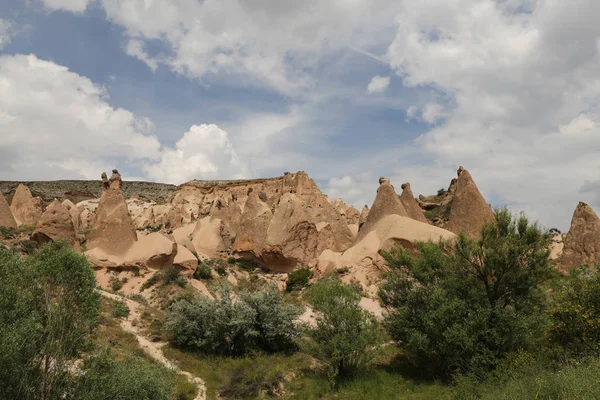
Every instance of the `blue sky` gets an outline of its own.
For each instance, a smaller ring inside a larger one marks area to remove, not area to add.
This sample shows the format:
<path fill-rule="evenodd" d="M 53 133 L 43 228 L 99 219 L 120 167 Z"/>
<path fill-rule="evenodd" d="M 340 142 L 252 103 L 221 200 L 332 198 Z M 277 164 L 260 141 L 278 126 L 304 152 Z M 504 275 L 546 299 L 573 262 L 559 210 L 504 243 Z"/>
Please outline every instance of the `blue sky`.
<path fill-rule="evenodd" d="M 409 180 L 414 192 L 428 194 L 448 185 L 460 164 L 470 170 L 487 201 L 531 214 L 545 225 L 566 229 L 579 199 L 599 208 L 600 96 L 600 6 L 593 0 L 576 0 L 571 4 L 552 0 L 425 0 L 421 2 L 381 0 L 354 0 L 289 2 L 270 0 L 182 0 L 177 2 L 133 0 L 6 0 L 0 4 L 0 136 L 0 179 L 96 179 L 102 171 L 118 167 L 125 177 L 179 183 L 192 179 L 223 179 L 277 176 L 286 171 L 306 170 L 331 197 L 340 197 L 359 208 L 373 200 L 379 176 L 389 176 L 397 187 Z"/>

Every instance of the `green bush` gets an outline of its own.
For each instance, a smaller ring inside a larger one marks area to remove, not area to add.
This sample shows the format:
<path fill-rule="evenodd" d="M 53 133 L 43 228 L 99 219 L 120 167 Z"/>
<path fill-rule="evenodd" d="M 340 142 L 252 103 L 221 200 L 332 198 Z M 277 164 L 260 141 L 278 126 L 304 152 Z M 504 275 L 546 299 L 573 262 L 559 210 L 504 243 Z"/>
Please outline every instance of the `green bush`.
<path fill-rule="evenodd" d="M 130 310 L 126 302 L 122 301 L 117 301 L 112 312 L 112 316 L 116 318 L 126 318 L 129 316 Z"/>
<path fill-rule="evenodd" d="M 565 277 L 557 292 L 551 309 L 552 325 L 550 332 L 550 338 L 552 342 L 558 344 L 576 356 L 588 354 L 600 358 L 600 267 L 583 267 L 579 269 L 572 270 L 569 277 Z"/>
<path fill-rule="evenodd" d="M 385 284 L 380 287 L 380 298 L 389 311 L 385 319 L 385 325 L 393 339 L 401 346 L 413 364 L 423 372 L 442 377 L 448 377 L 456 373 L 474 373 L 482 376 L 512 351 L 531 346 L 544 339 L 545 316 L 543 295 L 539 285 L 553 275 L 548 261 L 547 238 L 535 224 L 531 224 L 524 216 L 514 219 L 506 209 L 496 211 L 497 222 L 483 226 L 480 239 L 472 240 L 461 234 L 451 251 L 446 252 L 444 244 L 424 243 L 416 244 L 418 254 L 400 247 L 383 255 L 392 269 Z"/>
<path fill-rule="evenodd" d="M 141 358 L 131 358 L 120 361 L 115 360 L 114 356 L 107 351 L 102 351 L 84 362 L 83 373 L 77 385 L 75 398 L 82 400 L 127 399 L 164 400 L 171 399 L 172 389 L 175 381 L 175 377 L 173 372 L 159 365 L 151 363 Z"/>
<path fill-rule="evenodd" d="M 300 290 L 307 286 L 309 281 L 313 276 L 313 272 L 307 267 L 302 267 L 302 268 L 292 271 L 288 276 L 286 283 L 286 291 L 290 292 L 296 290 Z"/>
<path fill-rule="evenodd" d="M 160 280 L 160 274 L 159 272 L 155 272 L 147 281 L 142 284 L 140 288 L 140 292 L 145 290 L 153 286 L 159 282 Z"/>
<path fill-rule="evenodd" d="M 94 290 L 96 284 L 94 274 L 85 257 L 70 250 L 67 243 L 60 241 L 49 243 L 41 247 L 35 255 L 24 258 L 0 246 L 0 366 L 0 398 L 13 399 L 32 398 L 58 399 L 71 394 L 73 378 L 71 371 L 72 364 L 90 344 L 91 335 L 97 323 L 99 312 L 99 296 Z"/>
<path fill-rule="evenodd" d="M 177 268 L 173 267 L 166 269 L 161 272 L 161 277 L 165 285 L 171 284 L 175 284 L 181 287 L 185 287 L 186 283 L 185 279 Z"/>
<path fill-rule="evenodd" d="M 199 280 L 207 280 L 212 279 L 212 271 L 211 267 L 207 264 L 201 261 L 199 261 L 198 266 L 194 272 L 193 277 L 194 279 Z"/>
<path fill-rule="evenodd" d="M 167 316 L 165 328 L 171 337 L 171 342 L 176 346 L 209 354 L 232 356 L 240 356 L 251 350 L 258 349 L 269 351 L 280 351 L 292 347 L 297 334 L 293 321 L 300 311 L 284 303 L 281 294 L 274 289 L 265 292 L 242 295 L 239 300 L 233 301 L 229 293 L 224 293 L 220 300 L 190 299 L 177 301 L 171 306 Z"/>
<path fill-rule="evenodd" d="M 319 281 L 308 290 L 308 300 L 317 313 L 317 326 L 308 330 L 310 340 L 306 345 L 308 351 L 328 367 L 327 375 L 330 383 L 334 385 L 338 383 L 340 379 L 350 376 L 360 371 L 365 367 L 379 354 L 381 342 L 377 320 L 372 314 L 362 309 L 359 304 L 361 296 L 352 286 L 342 283 L 337 280 L 330 279 Z"/>
<path fill-rule="evenodd" d="M 120 290 L 123 286 L 123 282 L 121 280 L 114 276 L 111 276 L 109 280 L 109 284 L 112 291 L 116 292 Z"/>
<path fill-rule="evenodd" d="M 284 371 L 276 367 L 275 369 L 261 361 L 257 363 L 255 359 L 247 358 L 240 361 L 238 365 L 229 373 L 226 383 L 219 388 L 220 395 L 225 398 L 235 399 L 254 398 L 262 394 L 273 396 L 276 392 L 284 378 Z"/>

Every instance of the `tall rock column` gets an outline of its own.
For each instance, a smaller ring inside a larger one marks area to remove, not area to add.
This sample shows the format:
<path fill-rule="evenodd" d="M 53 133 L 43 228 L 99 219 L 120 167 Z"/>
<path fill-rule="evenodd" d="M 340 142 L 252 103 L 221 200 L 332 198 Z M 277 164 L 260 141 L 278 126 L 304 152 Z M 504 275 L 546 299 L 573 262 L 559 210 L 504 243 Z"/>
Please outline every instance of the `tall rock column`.
<path fill-rule="evenodd" d="M 570 229 L 564 241 L 564 247 L 560 263 L 565 270 L 585 264 L 594 265 L 598 263 L 597 257 L 600 252 L 600 219 L 591 207 L 585 203 L 580 202 L 576 208 L 573 215 Z"/>
<path fill-rule="evenodd" d="M 117 171 L 113 169 L 113 175 L 110 180 L 110 185 L 103 184 L 103 190 L 93 224 L 90 232 L 87 238 L 87 246 L 88 250 L 99 248 L 111 254 L 118 255 L 125 254 L 133 245 L 137 240 L 137 234 L 124 197 L 120 189 L 121 185 L 121 178 Z"/>

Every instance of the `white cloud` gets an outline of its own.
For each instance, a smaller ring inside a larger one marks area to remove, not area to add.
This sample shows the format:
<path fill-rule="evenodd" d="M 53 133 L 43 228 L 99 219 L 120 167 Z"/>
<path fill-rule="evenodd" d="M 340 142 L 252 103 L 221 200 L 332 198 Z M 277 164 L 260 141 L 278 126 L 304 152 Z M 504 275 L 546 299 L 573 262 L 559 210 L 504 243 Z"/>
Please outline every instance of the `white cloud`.
<path fill-rule="evenodd" d="M 13 37 L 15 34 L 14 24 L 10 21 L 6 20 L 0 18 L 0 50 L 7 46 L 11 42 Z"/>
<path fill-rule="evenodd" d="M 176 149 L 163 149 L 160 162 L 150 164 L 144 168 L 151 179 L 161 182 L 180 184 L 193 179 L 240 179 L 249 178 L 247 168 L 241 162 L 228 137 L 228 133 L 214 124 L 193 125 L 176 144 Z"/>
<path fill-rule="evenodd" d="M 144 42 L 140 40 L 132 39 L 128 40 L 124 48 L 127 55 L 137 58 L 141 61 L 145 63 L 154 73 L 158 67 L 158 61 L 150 57 L 147 53 L 144 48 Z"/>
<path fill-rule="evenodd" d="M 87 7 L 91 0 L 42 0 L 45 7 L 50 10 L 61 10 L 79 13 L 85 11 Z"/>
<path fill-rule="evenodd" d="M 109 96 L 104 88 L 60 65 L 39 59 L 33 55 L 1 55 L 0 60 L 0 143 L 0 173 L 4 179 L 33 180 L 56 179 L 98 179 L 101 172 L 116 166 L 122 169 L 126 179 L 128 170 L 133 174 L 140 167 L 153 179 L 179 183 L 189 179 L 231 178 L 245 175 L 246 171 L 238 158 L 225 132 L 214 125 L 194 125 L 177 143 L 176 149 L 162 148 L 156 136 L 152 135 L 153 125 L 151 121 L 120 108 L 113 108 L 109 103 Z"/>
<path fill-rule="evenodd" d="M 579 190 L 586 180 L 593 182 L 600 168 L 600 53 L 598 47 L 600 35 L 600 3 L 594 0 L 578 0 L 576 4 L 562 1 L 520 1 L 466 0 L 450 2 L 442 0 L 426 0 L 419 2 L 405 2 L 402 12 L 397 15 L 397 35 L 387 52 L 387 58 L 408 87 L 430 87 L 451 99 L 445 104 L 435 103 L 422 109 L 421 116 L 424 121 L 439 124 L 417 140 L 417 147 L 446 170 L 462 164 L 473 172 L 480 188 L 489 198 L 531 211 L 545 223 L 568 227 L 571 214 L 578 201 L 593 198 Z M 412 109 L 408 117 L 414 117 L 416 110 Z M 595 205 L 600 213 L 600 204 Z"/>
<path fill-rule="evenodd" d="M 196 78 L 206 78 L 215 74 L 232 75 L 245 78 L 246 82 L 271 88 L 285 94 L 298 95 L 316 83 L 308 71 L 323 54 L 351 45 L 367 48 L 380 38 L 373 34 L 394 22 L 388 16 L 397 7 L 397 3 L 391 0 L 360 0 L 325 2 L 314 0 L 294 2 L 284 2 L 277 0 L 244 1 L 240 0 L 208 0 L 200 2 L 195 0 L 165 1 L 130 0 L 100 0 L 110 20 L 126 28 L 129 37 L 136 40 L 161 40 L 170 47 L 173 56 L 158 60 L 179 73 Z"/>
<path fill-rule="evenodd" d="M 386 90 L 388 87 L 390 83 L 390 77 L 382 77 L 378 75 L 374 76 L 370 82 L 367 87 L 367 92 L 370 93 L 380 93 Z"/>

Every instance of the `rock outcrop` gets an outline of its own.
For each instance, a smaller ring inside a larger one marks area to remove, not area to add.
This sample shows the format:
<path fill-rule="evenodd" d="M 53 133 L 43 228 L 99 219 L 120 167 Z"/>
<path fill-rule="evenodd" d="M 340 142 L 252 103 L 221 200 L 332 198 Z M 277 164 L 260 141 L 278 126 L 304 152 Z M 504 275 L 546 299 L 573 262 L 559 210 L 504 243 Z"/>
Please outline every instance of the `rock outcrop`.
<path fill-rule="evenodd" d="M 74 203 L 67 199 L 62 202 L 63 207 L 65 207 L 69 212 L 70 213 L 73 224 L 73 226 L 76 232 L 80 229 L 81 223 L 79 210 L 77 208 Z"/>
<path fill-rule="evenodd" d="M 0 227 L 15 228 L 17 227 L 17 224 L 11 210 L 9 205 L 6 199 L 2 193 L 0 193 Z"/>
<path fill-rule="evenodd" d="M 402 190 L 403 190 L 400 196 L 400 200 L 406 211 L 409 217 L 420 222 L 427 223 L 429 222 L 425 217 L 422 210 L 419 206 L 414 196 L 409 183 L 408 182 L 401 185 Z"/>
<path fill-rule="evenodd" d="M 357 241 L 361 240 L 369 233 L 373 230 L 378 221 L 389 215 L 400 215 L 398 216 L 408 217 L 408 214 L 388 178 L 381 177 L 379 181 L 380 185 L 377 192 L 374 202 L 368 213 L 366 220 L 360 228 L 358 232 Z"/>
<path fill-rule="evenodd" d="M 10 207 L 18 226 L 24 225 L 27 226 L 36 226 L 43 213 L 43 203 L 41 198 L 33 196 L 30 190 L 27 186 L 20 184 L 17 188 L 13 197 Z"/>
<path fill-rule="evenodd" d="M 456 189 L 450 207 L 450 212 L 448 222 L 446 229 L 458 234 L 464 231 L 466 234 L 474 238 L 478 237 L 481 233 L 481 229 L 485 223 L 494 222 L 495 216 L 490 205 L 485 200 L 479 191 L 474 181 L 469 172 L 462 167 L 457 170 L 458 176 L 456 184 Z"/>
<path fill-rule="evenodd" d="M 591 265 L 597 264 L 600 251 L 600 219 L 591 207 L 585 203 L 580 202 L 574 212 L 571 223 L 570 229 L 564 240 L 564 246 L 560 262 L 562 268 L 567 269 L 586 264 Z"/>
<path fill-rule="evenodd" d="M 100 199 L 93 224 L 87 238 L 87 248 L 90 250 L 98 248 L 112 255 L 124 255 L 134 244 L 137 240 L 136 230 L 128 210 L 125 199 L 117 182 L 104 190 Z"/>
<path fill-rule="evenodd" d="M 59 200 L 55 200 L 46 209 L 36 227 L 32 235 L 32 239 L 41 244 L 51 241 L 62 240 L 66 240 L 72 248 L 79 249 L 79 244 L 76 238 L 76 232 L 73 223 L 72 217 L 70 213 Z"/>

